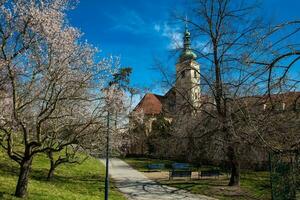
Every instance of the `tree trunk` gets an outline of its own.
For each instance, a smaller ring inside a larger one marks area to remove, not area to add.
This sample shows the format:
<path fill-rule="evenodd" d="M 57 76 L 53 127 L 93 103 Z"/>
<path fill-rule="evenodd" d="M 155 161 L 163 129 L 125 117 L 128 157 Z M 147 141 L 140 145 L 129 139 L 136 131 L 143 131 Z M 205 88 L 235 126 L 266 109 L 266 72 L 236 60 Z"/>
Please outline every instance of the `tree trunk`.
<path fill-rule="evenodd" d="M 55 170 L 55 166 L 53 162 L 53 165 L 51 161 L 51 165 L 50 168 L 48 172 L 47 179 L 47 181 L 49 181 L 53 178 Z"/>
<path fill-rule="evenodd" d="M 190 133 L 189 132 L 188 141 L 187 153 L 186 158 L 189 163 L 191 163 L 193 160 L 193 158 L 195 150 L 195 145 L 193 135 Z"/>
<path fill-rule="evenodd" d="M 228 153 L 229 159 L 231 166 L 231 174 L 230 181 L 228 185 L 231 186 L 239 186 L 240 184 L 240 164 L 237 157 L 236 152 L 236 151 L 233 147 L 229 147 L 228 149 Z"/>
<path fill-rule="evenodd" d="M 20 171 L 18 180 L 16 189 L 15 194 L 16 197 L 20 197 L 22 198 L 26 196 L 27 192 L 27 188 L 28 184 L 29 176 L 30 171 L 32 162 L 32 157 L 28 157 L 30 158 L 24 158 L 20 165 Z"/>
<path fill-rule="evenodd" d="M 47 181 L 49 181 L 53 178 L 55 169 L 56 167 L 55 162 L 53 157 L 53 153 L 54 152 L 51 151 L 47 152 L 47 154 L 50 162 L 50 166 L 47 177 Z"/>
<path fill-rule="evenodd" d="M 230 179 L 229 186 L 239 186 L 240 184 L 240 167 L 239 162 L 237 162 L 236 160 L 232 162 L 231 175 Z"/>

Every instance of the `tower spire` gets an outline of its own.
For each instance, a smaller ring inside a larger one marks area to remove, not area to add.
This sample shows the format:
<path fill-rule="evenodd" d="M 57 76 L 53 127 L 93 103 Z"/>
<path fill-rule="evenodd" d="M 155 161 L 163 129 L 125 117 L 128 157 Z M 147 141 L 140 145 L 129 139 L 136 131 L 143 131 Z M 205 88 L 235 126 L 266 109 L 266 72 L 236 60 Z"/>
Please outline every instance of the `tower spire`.
<path fill-rule="evenodd" d="M 185 29 L 183 39 L 183 50 L 180 57 L 180 62 L 187 60 L 192 60 L 196 59 L 197 56 L 196 55 L 191 49 L 191 44 L 190 33 L 188 29 L 188 19 L 186 15 L 185 20 Z"/>
<path fill-rule="evenodd" d="M 184 41 L 184 51 L 190 50 L 191 49 L 190 46 L 190 42 L 191 44 L 190 39 L 190 33 L 188 29 L 188 19 L 186 14 L 185 19 L 185 29 L 183 41 Z"/>
<path fill-rule="evenodd" d="M 188 19 L 186 15 L 184 21 L 183 39 L 182 50 L 177 64 L 176 65 L 176 90 L 180 91 L 176 93 L 176 107 L 178 107 L 178 112 L 182 112 L 181 111 L 183 107 L 189 109 L 193 110 L 200 105 L 200 75 L 199 77 L 200 70 L 200 66 L 196 60 L 197 56 L 193 51 L 191 47 L 191 35 L 188 28 Z M 185 114 L 186 110 L 187 109 L 183 109 Z M 189 106 L 192 105 L 192 107 Z"/>
<path fill-rule="evenodd" d="M 185 16 L 185 30 L 189 29 L 188 28 L 188 18 L 186 14 Z"/>

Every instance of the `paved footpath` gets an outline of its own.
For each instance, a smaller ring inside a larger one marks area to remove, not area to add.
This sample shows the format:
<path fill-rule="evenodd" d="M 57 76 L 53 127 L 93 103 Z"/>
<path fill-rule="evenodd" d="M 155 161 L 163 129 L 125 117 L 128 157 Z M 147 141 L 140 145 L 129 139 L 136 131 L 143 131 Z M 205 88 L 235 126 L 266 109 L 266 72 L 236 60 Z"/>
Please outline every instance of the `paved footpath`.
<path fill-rule="evenodd" d="M 144 175 L 140 172 L 134 169 L 125 162 L 116 158 L 110 159 L 110 175 L 114 180 L 115 184 L 121 192 L 125 194 L 129 200 L 183 200 L 181 199 L 188 200 L 216 200 L 216 199 L 209 197 L 201 195 L 195 195 L 179 189 L 171 187 L 161 185 L 151 180 Z M 105 164 L 104 160 L 100 161 Z"/>

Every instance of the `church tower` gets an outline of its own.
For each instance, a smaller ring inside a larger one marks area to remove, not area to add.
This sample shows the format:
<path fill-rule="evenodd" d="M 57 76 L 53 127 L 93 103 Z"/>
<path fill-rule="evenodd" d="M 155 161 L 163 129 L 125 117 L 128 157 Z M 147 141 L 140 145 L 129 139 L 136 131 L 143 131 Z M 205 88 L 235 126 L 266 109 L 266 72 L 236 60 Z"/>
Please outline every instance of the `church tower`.
<path fill-rule="evenodd" d="M 200 106 L 200 65 L 196 61 L 197 55 L 192 51 L 191 46 L 190 33 L 186 26 L 183 41 L 183 49 L 181 53 L 178 61 L 176 65 L 176 106 L 177 110 L 185 110 L 185 108 L 196 108 Z"/>

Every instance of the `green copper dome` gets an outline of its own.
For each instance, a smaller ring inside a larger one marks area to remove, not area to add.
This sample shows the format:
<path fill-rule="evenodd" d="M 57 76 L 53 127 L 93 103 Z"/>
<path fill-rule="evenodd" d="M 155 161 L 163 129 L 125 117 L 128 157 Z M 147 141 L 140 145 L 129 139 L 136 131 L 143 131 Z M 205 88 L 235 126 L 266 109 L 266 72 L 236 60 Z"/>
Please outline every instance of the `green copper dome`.
<path fill-rule="evenodd" d="M 183 50 L 180 56 L 180 62 L 182 62 L 188 60 L 194 60 L 198 57 L 197 56 L 192 50 L 190 46 L 191 46 L 190 36 L 190 32 L 189 32 L 186 27 L 186 29 L 184 35 L 183 42 L 184 40 L 184 45 Z"/>
<path fill-rule="evenodd" d="M 183 52 L 180 57 L 180 60 L 192 60 L 190 59 L 194 60 L 198 57 L 197 56 L 192 50 L 187 50 Z"/>

